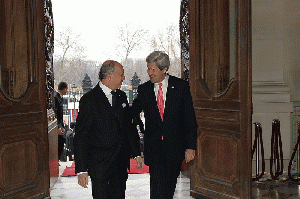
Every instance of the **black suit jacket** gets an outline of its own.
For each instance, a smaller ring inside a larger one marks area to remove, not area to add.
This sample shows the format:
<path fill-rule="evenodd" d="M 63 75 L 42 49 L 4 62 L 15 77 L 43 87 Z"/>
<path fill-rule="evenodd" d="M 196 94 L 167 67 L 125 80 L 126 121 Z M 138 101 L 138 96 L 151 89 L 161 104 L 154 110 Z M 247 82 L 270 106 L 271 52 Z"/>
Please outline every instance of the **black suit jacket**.
<path fill-rule="evenodd" d="M 117 90 L 116 110 L 113 109 L 104 93 L 98 83 L 94 88 L 83 96 L 80 101 L 79 108 L 79 114 L 76 123 L 76 132 L 74 138 L 74 147 L 75 167 L 76 173 L 83 172 L 88 170 L 90 176 L 100 179 L 109 179 L 111 175 L 115 172 L 118 167 L 129 167 L 130 156 L 134 157 L 140 155 L 139 138 L 136 128 L 134 128 L 128 115 L 128 104 L 126 95 L 123 91 Z M 126 162 L 119 162 L 121 157 Z"/>
<path fill-rule="evenodd" d="M 196 149 L 197 129 L 197 124 L 190 89 L 188 82 L 173 76 L 169 76 L 168 85 L 165 104 L 165 108 L 163 120 L 161 119 L 157 105 L 156 97 L 154 91 L 154 84 L 149 81 L 143 84 L 138 87 L 138 93 L 137 97 L 134 101 L 131 110 L 134 117 L 143 110 L 145 118 L 144 149 L 145 164 L 149 165 L 160 158 L 167 158 L 167 160 L 171 162 L 184 160 L 185 154 L 185 149 Z M 163 141 L 161 139 L 163 135 Z"/>
<path fill-rule="evenodd" d="M 55 114 L 56 119 L 57 117 L 58 128 L 65 128 L 63 122 L 63 99 L 59 92 L 55 92 L 54 94 L 55 104 L 54 110 Z"/>

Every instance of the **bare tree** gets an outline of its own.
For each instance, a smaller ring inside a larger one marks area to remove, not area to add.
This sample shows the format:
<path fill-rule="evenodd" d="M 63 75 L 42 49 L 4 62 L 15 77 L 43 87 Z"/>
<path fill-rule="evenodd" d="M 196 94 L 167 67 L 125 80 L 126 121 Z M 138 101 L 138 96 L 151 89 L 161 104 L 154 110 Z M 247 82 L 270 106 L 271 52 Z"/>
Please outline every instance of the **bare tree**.
<path fill-rule="evenodd" d="M 81 44 L 81 40 L 80 35 L 75 33 L 70 27 L 64 27 L 61 31 L 57 32 L 56 36 L 55 37 L 55 50 L 54 59 L 58 65 L 54 66 L 55 82 L 55 84 L 58 84 L 58 82 L 63 81 L 67 81 L 66 78 L 70 72 L 71 74 L 72 72 L 73 76 L 81 70 L 82 62 L 85 58 L 85 47 Z"/>
<path fill-rule="evenodd" d="M 143 83 L 149 80 L 149 77 L 147 71 L 147 64 L 145 59 L 147 58 L 143 58 L 141 59 L 137 59 L 134 64 L 135 70 L 135 71 L 139 77 L 141 81 L 141 83 Z"/>
<path fill-rule="evenodd" d="M 152 36 L 151 43 L 151 47 L 153 51 L 158 50 L 166 52 L 170 57 L 171 67 L 170 65 L 169 73 L 175 76 L 180 77 L 181 70 L 180 59 L 180 47 L 181 49 L 180 40 L 180 34 L 178 25 L 170 24 L 170 25 L 165 28 L 166 29 L 161 29 L 158 33 Z"/>
<path fill-rule="evenodd" d="M 151 46 L 152 50 L 159 50 L 164 51 L 171 57 L 179 57 L 180 55 L 180 34 L 179 30 L 178 25 L 170 24 L 170 25 L 165 28 L 166 29 L 161 29 L 158 33 L 152 36 L 151 42 Z"/>
<path fill-rule="evenodd" d="M 95 61 L 87 61 L 78 59 L 77 61 L 74 61 L 70 63 L 68 62 L 67 61 L 63 69 L 61 67 L 61 62 L 58 60 L 54 61 L 53 65 L 54 69 L 54 73 L 56 80 L 57 80 L 61 80 L 56 82 L 57 85 L 60 81 L 64 81 L 70 84 L 74 84 L 78 87 L 82 87 L 82 81 L 87 73 L 90 78 L 94 87 L 98 82 L 99 81 L 98 77 L 100 66 L 102 64 L 100 64 Z M 64 73 L 64 78 L 60 79 L 60 75 L 63 71 L 68 71 Z"/>
<path fill-rule="evenodd" d="M 133 27 L 133 26 L 129 24 L 125 24 L 125 25 L 118 28 L 118 33 L 117 37 L 118 39 L 116 47 L 116 49 L 119 55 L 125 64 L 127 63 L 128 58 L 131 53 L 142 48 L 144 43 L 147 39 L 148 31 L 140 27 Z"/>

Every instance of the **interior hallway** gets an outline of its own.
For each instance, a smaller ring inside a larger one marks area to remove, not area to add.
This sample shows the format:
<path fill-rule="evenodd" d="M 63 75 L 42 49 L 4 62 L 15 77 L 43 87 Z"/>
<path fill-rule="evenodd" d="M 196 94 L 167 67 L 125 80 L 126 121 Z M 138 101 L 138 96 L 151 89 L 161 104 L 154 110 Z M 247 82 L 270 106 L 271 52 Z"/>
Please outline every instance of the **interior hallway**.
<path fill-rule="evenodd" d="M 92 199 L 91 183 L 89 180 L 89 188 L 85 189 L 77 184 L 77 176 L 73 176 L 69 177 L 59 177 L 58 180 L 50 192 L 51 199 Z M 149 199 L 150 185 L 149 174 L 129 174 L 129 177 L 127 181 L 126 199 Z M 181 174 L 178 179 L 177 187 L 174 198 L 177 199 L 193 199 L 193 197 L 189 196 L 189 192 L 190 182 L 189 178 Z M 67 162 L 60 162 L 61 166 L 59 168 L 59 175 L 61 175 L 66 167 L 67 166 L 71 166 L 72 160 Z"/>

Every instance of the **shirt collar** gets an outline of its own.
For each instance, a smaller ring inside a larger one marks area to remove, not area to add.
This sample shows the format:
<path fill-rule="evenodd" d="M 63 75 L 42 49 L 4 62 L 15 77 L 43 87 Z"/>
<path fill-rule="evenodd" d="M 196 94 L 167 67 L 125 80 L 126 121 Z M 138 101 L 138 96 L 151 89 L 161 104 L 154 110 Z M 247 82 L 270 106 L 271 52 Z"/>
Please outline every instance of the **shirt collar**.
<path fill-rule="evenodd" d="M 161 82 L 160 83 L 164 84 L 162 85 L 167 85 L 168 83 L 169 76 L 167 73 L 165 79 Z M 157 86 L 158 86 L 159 83 L 154 83 L 156 87 Z"/>
<path fill-rule="evenodd" d="M 109 95 L 111 95 L 111 92 L 112 90 L 106 86 L 100 81 L 99 80 L 99 85 L 101 89 L 102 89 L 106 96 Z"/>

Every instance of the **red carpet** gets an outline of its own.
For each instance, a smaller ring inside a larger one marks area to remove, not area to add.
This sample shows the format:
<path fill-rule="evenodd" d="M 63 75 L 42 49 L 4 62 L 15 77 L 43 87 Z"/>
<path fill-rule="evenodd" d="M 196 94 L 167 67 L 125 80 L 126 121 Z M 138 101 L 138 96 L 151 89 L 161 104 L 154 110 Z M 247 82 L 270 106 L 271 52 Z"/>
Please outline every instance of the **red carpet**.
<path fill-rule="evenodd" d="M 139 170 L 136 168 L 137 164 L 135 160 L 133 159 L 131 159 L 130 162 L 130 172 L 127 172 L 131 174 L 142 173 L 149 173 L 149 167 L 145 165 L 141 170 Z M 75 163 L 74 161 L 70 167 L 66 167 L 66 168 L 62 174 L 61 173 L 61 177 L 74 176 L 76 176 L 75 171 Z"/>
<path fill-rule="evenodd" d="M 133 159 L 130 159 L 130 171 L 127 172 L 131 174 L 142 173 L 149 173 L 149 167 L 145 165 L 142 169 L 139 170 L 135 167 L 137 166 L 137 162 Z"/>
<path fill-rule="evenodd" d="M 75 173 L 75 162 L 73 161 L 72 165 L 70 167 L 66 167 L 66 168 L 62 174 L 61 173 L 61 177 L 74 176 L 78 175 L 76 174 Z"/>

